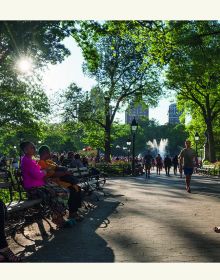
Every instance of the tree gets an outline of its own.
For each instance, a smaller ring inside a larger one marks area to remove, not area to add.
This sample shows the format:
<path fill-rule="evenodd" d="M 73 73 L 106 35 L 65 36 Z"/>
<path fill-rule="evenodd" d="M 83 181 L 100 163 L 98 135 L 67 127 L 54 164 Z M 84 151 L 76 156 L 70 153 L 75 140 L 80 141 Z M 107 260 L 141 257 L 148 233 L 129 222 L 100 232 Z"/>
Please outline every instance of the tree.
<path fill-rule="evenodd" d="M 49 113 L 49 106 L 47 97 L 40 84 L 41 75 L 40 71 L 49 63 L 54 64 L 63 60 L 70 52 L 61 42 L 68 34 L 68 28 L 63 28 L 58 21 L 49 22 L 33 21 L 12 21 L 8 22 L 4 21 L 0 23 L 0 100 L 1 104 L 0 109 L 0 127 L 4 126 L 19 127 L 23 124 L 27 126 L 33 126 L 36 122 L 40 120 Z M 32 57 L 34 63 L 33 75 L 28 77 L 20 75 L 16 66 L 17 61 L 22 58 Z"/>
<path fill-rule="evenodd" d="M 213 34 L 210 30 L 220 29 L 220 24 L 215 21 L 203 22 L 199 21 L 193 22 L 170 23 L 173 27 L 173 41 L 176 46 L 175 52 L 174 52 L 167 71 L 167 84 L 168 88 L 176 91 L 178 100 L 181 107 L 188 111 L 194 117 L 197 113 L 202 115 L 207 131 L 209 147 L 209 153 L 210 161 L 215 161 L 216 157 L 215 142 L 213 129 L 213 125 L 220 115 L 220 90 L 219 86 L 220 82 L 220 77 L 219 73 L 220 69 L 220 65 L 219 61 L 220 57 L 220 39 L 219 34 Z M 201 36 L 201 34 L 206 34 L 206 36 Z M 181 44 L 179 43 L 180 39 L 181 37 Z"/>
<path fill-rule="evenodd" d="M 138 46 L 128 37 L 121 37 L 117 34 L 106 35 L 102 37 L 93 45 L 98 55 L 98 61 L 96 58 L 94 65 L 91 64 L 93 52 L 88 63 L 84 65 L 84 70 L 86 74 L 96 79 L 97 85 L 90 93 L 82 91 L 73 84 L 67 91 L 66 97 L 65 114 L 71 118 L 78 117 L 82 121 L 89 121 L 97 124 L 103 129 L 105 134 L 104 138 L 105 146 L 105 160 L 110 162 L 111 146 L 111 131 L 115 116 L 121 105 L 130 102 L 139 102 L 141 99 L 150 104 L 155 104 L 161 94 L 161 89 L 159 79 L 159 70 L 156 66 L 149 62 L 146 56 L 136 50 Z M 74 114 L 77 109 L 78 115 Z"/>

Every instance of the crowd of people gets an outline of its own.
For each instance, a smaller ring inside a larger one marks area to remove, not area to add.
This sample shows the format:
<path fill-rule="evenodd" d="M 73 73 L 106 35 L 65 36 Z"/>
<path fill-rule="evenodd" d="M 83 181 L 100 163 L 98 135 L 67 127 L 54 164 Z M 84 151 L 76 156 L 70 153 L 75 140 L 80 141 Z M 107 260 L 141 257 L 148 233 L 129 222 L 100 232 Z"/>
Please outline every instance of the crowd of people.
<path fill-rule="evenodd" d="M 90 163 L 99 161 L 103 159 L 81 157 L 78 153 L 71 152 L 59 154 L 51 152 L 49 147 L 45 145 L 41 146 L 38 151 L 38 159 L 35 158 L 36 152 L 36 146 L 32 143 L 28 141 L 20 143 L 20 148 L 23 154 L 20 160 L 20 167 L 22 176 L 23 186 L 29 199 L 41 198 L 44 205 L 49 205 L 52 211 L 52 221 L 56 224 L 58 228 L 63 227 L 72 219 L 76 223 L 82 221 L 83 217 L 80 215 L 79 210 L 82 201 L 81 188 L 77 178 L 72 175 L 68 168 L 73 168 L 88 167 Z M 135 157 L 135 166 L 140 169 L 140 173 L 146 174 L 146 178 L 150 178 L 152 170 L 156 169 L 156 174 L 159 175 L 161 171 L 164 167 L 166 176 L 170 176 L 170 170 L 173 165 L 173 174 L 177 176 L 178 170 L 181 178 L 183 173 L 185 174 L 186 192 L 191 193 L 190 185 L 191 177 L 198 162 L 196 153 L 191 147 L 191 141 L 185 140 L 185 147 L 179 154 L 172 157 L 166 155 L 163 159 L 159 153 L 154 158 L 149 150 L 143 158 L 139 157 Z M 0 261 L 20 262 L 21 258 L 15 256 L 8 246 L 5 235 L 4 227 L 7 209 L 0 199 Z M 111 162 L 123 161 L 125 162 L 131 160 L 126 157 L 113 157 Z M 13 160 L 12 165 L 17 169 L 19 165 L 17 160 Z M 63 218 L 66 214 L 66 209 L 68 209 L 68 219 Z M 3 158 L 0 164 L 6 164 L 6 159 Z M 214 230 L 220 233 L 220 227 L 215 227 Z M 95 167 L 92 171 L 96 172 Z"/>
<path fill-rule="evenodd" d="M 160 154 L 158 154 L 154 159 L 149 150 L 147 153 L 144 157 L 143 159 L 143 163 L 146 175 L 146 178 L 150 179 L 150 171 L 156 167 L 156 172 L 159 176 L 162 169 L 164 167 L 166 176 L 170 176 L 170 170 L 173 165 L 173 169 L 174 175 L 177 175 L 178 169 L 179 171 L 181 179 L 184 172 L 186 184 L 186 191 L 190 193 L 191 193 L 190 185 L 191 177 L 194 171 L 198 165 L 198 160 L 197 155 L 194 149 L 191 148 L 191 143 L 188 139 L 185 142 L 185 148 L 181 151 L 179 155 L 175 155 L 172 159 L 169 155 L 166 155 L 163 160 Z"/>
<path fill-rule="evenodd" d="M 23 153 L 20 163 L 20 167 L 22 176 L 23 187 L 27 194 L 28 198 L 32 199 L 41 198 L 43 206 L 50 207 L 52 214 L 52 221 L 59 228 L 82 221 L 83 217 L 80 215 L 79 210 L 82 201 L 81 188 L 78 183 L 78 179 L 72 175 L 72 173 L 68 171 L 68 167 L 81 167 L 88 166 L 88 161 L 85 159 L 81 159 L 79 154 L 71 152 L 68 153 L 66 157 L 60 157 L 56 154 L 51 154 L 49 147 L 45 145 L 41 146 L 38 151 L 39 157 L 37 161 L 34 157 L 36 154 L 36 148 L 34 144 L 28 141 L 20 143 L 20 148 Z M 4 203 L 0 199 L 0 261 L 20 262 L 22 259 L 16 256 L 9 248 L 6 240 L 5 231 L 5 221 L 7 216 L 6 214 L 7 210 Z M 67 219 L 63 218 L 66 214 L 66 209 L 68 209 L 68 215 Z"/>

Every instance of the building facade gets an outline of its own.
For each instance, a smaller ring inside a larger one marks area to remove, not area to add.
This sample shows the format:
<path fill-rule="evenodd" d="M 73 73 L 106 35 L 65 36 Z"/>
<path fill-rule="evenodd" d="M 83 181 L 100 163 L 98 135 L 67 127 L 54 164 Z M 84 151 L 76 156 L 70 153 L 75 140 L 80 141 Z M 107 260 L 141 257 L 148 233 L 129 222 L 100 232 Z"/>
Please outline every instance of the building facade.
<path fill-rule="evenodd" d="M 177 107 L 175 103 L 170 105 L 169 104 L 168 116 L 169 122 L 168 120 L 169 124 L 176 124 L 180 123 L 180 122 L 179 118 L 181 114 L 177 109 Z"/>
<path fill-rule="evenodd" d="M 143 109 L 142 105 L 140 104 L 141 105 L 133 106 L 134 105 L 129 106 L 129 107 L 125 112 L 125 122 L 126 124 L 130 124 L 132 121 L 135 116 L 136 121 L 137 120 L 141 117 L 145 117 L 149 118 L 149 110 L 148 108 Z"/>

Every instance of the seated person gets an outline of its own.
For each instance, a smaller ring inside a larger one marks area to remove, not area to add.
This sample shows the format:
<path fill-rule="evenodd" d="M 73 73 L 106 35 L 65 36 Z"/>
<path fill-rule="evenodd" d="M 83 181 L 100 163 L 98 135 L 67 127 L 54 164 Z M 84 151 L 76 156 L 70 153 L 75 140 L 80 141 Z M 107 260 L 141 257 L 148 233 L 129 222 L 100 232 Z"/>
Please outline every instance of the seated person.
<path fill-rule="evenodd" d="M 78 221 L 79 221 L 83 218 L 76 212 L 79 210 L 77 209 L 81 207 L 81 188 L 77 185 L 78 181 L 78 179 L 72 175 L 71 174 L 67 169 L 66 167 L 60 166 L 59 166 L 49 158 L 51 157 L 49 147 L 45 145 L 44 145 L 39 148 L 39 151 L 40 159 L 38 163 L 41 167 L 42 171 L 46 171 L 47 173 L 47 177 L 51 179 L 53 183 L 54 182 L 63 187 L 68 189 L 70 194 L 68 202 L 69 210 L 69 218 L 73 218 Z"/>
<path fill-rule="evenodd" d="M 62 165 L 63 166 L 69 167 L 71 164 L 71 163 L 74 159 L 74 152 L 73 151 L 69 151 L 67 154 L 67 158 L 66 158 L 63 160 Z"/>
<path fill-rule="evenodd" d="M 59 159 L 57 155 L 55 154 L 53 154 L 51 158 L 55 163 L 59 164 Z"/>
<path fill-rule="evenodd" d="M 80 158 L 80 155 L 79 154 L 75 154 L 73 160 L 71 162 L 70 167 L 75 168 L 79 168 L 84 167 L 84 166 Z"/>
<path fill-rule="evenodd" d="M 82 160 L 83 166 L 88 168 L 89 166 L 88 159 L 85 157 L 83 157 Z"/>
<path fill-rule="evenodd" d="M 6 261 L 11 262 L 19 262 L 23 259 L 17 256 L 12 252 L 8 246 L 8 245 L 5 234 L 5 229 L 6 211 L 6 207 L 3 202 L 3 201 L 0 200 L 0 262 Z"/>
<path fill-rule="evenodd" d="M 33 158 L 36 152 L 36 149 L 33 143 L 27 141 L 20 143 L 20 147 L 24 154 L 21 160 L 21 170 L 23 182 L 23 186 L 26 191 L 29 198 L 31 199 L 42 198 L 43 203 L 50 206 L 53 213 L 52 221 L 57 224 L 58 227 L 62 226 L 65 222 L 63 218 L 65 214 L 65 208 L 63 203 L 58 196 L 60 190 L 55 189 L 57 188 L 50 186 L 51 187 L 45 186 L 47 175 L 47 170 L 41 170 L 39 165 Z M 69 195 L 63 191 L 64 197 Z"/>

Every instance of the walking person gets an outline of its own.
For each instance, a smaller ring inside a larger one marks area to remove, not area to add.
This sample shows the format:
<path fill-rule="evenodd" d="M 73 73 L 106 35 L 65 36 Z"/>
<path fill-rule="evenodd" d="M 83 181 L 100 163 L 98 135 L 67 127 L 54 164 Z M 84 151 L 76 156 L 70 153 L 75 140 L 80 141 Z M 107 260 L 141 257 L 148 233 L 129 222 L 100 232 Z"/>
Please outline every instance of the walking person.
<path fill-rule="evenodd" d="M 160 175 L 160 171 L 162 170 L 162 163 L 163 165 L 162 161 L 162 157 L 160 155 L 159 153 L 155 159 L 156 161 L 156 169 L 157 175 Z"/>
<path fill-rule="evenodd" d="M 178 161 L 178 157 L 176 154 L 172 160 L 173 167 L 174 171 L 174 175 L 177 175 Z"/>
<path fill-rule="evenodd" d="M 188 140 L 186 140 L 185 143 L 185 147 L 180 153 L 179 157 L 180 161 L 180 165 L 184 172 L 186 185 L 186 191 L 190 193 L 191 193 L 190 185 L 191 179 L 192 173 L 193 175 L 194 160 L 196 157 L 196 153 L 191 147 L 191 142 Z"/>
<path fill-rule="evenodd" d="M 151 155 L 149 150 L 148 150 L 146 155 L 144 157 L 144 165 L 146 177 L 147 178 L 149 179 L 150 177 L 150 172 L 152 164 L 152 159 L 153 159 L 152 155 Z"/>
<path fill-rule="evenodd" d="M 164 160 L 164 164 L 165 170 L 167 176 L 170 176 L 170 169 L 172 165 L 172 161 L 170 157 L 167 155 Z"/>
<path fill-rule="evenodd" d="M 156 159 L 152 158 L 152 169 L 153 171 L 156 164 L 155 165 L 155 160 Z"/>
<path fill-rule="evenodd" d="M 180 178 L 183 178 L 183 168 L 180 162 L 180 158 L 178 156 L 178 160 L 179 168 Z"/>

